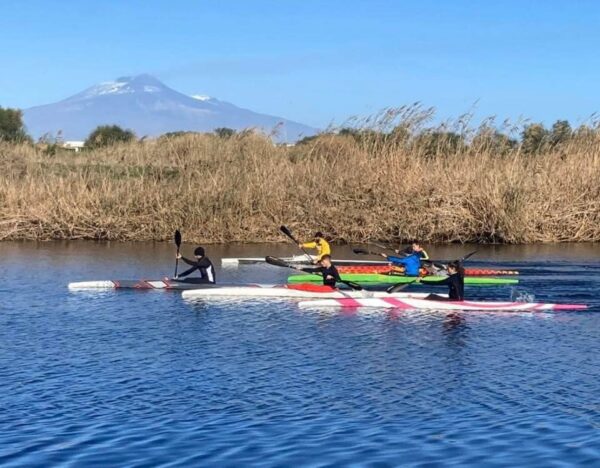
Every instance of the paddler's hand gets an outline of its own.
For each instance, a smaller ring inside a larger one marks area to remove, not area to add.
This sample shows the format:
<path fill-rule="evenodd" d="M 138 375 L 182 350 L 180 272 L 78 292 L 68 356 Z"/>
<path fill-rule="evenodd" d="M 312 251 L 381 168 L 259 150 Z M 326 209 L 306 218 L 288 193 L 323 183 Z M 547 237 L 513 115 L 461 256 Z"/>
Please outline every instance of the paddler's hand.
<path fill-rule="evenodd" d="M 180 259 L 182 258 L 182 254 L 181 253 L 177 253 L 176 258 L 176 259 Z"/>

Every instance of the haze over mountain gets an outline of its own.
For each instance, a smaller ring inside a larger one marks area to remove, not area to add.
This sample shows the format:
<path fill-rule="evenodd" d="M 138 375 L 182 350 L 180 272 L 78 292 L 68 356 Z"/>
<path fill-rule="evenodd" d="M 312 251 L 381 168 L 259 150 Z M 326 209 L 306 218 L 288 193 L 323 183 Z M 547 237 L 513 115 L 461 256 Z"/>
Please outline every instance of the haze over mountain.
<path fill-rule="evenodd" d="M 24 120 L 30 134 L 36 138 L 48 133 L 56 135 L 59 130 L 65 140 L 84 140 L 97 125 L 114 124 L 134 131 L 138 137 L 147 136 L 155 136 L 174 131 L 190 131 L 209 132 L 217 128 L 226 127 L 238 130 L 257 128 L 269 134 L 277 127 L 274 139 L 281 142 L 293 142 L 303 137 L 315 134 L 317 130 L 308 126 L 279 117 L 257 113 L 208 96 L 189 96 L 173 90 L 152 76 L 144 74 L 132 77 L 125 77 L 93 86 L 80 93 L 56 103 L 34 107 L 24 110 Z"/>

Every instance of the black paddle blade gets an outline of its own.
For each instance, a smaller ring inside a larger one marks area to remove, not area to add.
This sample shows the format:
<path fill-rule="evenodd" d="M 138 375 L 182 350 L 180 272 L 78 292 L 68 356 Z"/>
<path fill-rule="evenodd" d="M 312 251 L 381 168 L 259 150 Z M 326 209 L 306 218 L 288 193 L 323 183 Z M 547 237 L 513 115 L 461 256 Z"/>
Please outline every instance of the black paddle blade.
<path fill-rule="evenodd" d="M 292 233 L 291 230 L 284 225 L 283 224 L 280 228 L 280 231 L 296 243 L 298 243 L 298 242 Z"/>
<path fill-rule="evenodd" d="M 174 236 L 174 241 L 176 245 L 179 248 L 181 246 L 182 240 L 182 236 L 179 230 L 176 230 Z"/>
<path fill-rule="evenodd" d="M 370 252 L 364 249 L 356 248 L 352 250 L 355 254 L 364 255 L 368 255 L 369 253 Z"/>
<path fill-rule="evenodd" d="M 278 258 L 270 256 L 266 256 L 265 259 L 266 263 L 276 266 L 282 267 L 293 268 L 289 264 L 282 260 Z"/>
<path fill-rule="evenodd" d="M 472 256 L 478 252 L 478 250 L 476 250 L 472 252 L 462 257 L 463 258 L 459 260 L 459 262 L 463 262 L 468 259 Z"/>

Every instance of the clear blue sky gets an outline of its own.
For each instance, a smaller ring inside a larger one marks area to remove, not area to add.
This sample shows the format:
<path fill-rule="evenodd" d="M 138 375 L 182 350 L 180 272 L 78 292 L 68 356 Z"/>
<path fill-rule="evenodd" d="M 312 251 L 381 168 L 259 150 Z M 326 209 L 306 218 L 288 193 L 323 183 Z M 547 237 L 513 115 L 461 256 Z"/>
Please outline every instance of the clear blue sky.
<path fill-rule="evenodd" d="M 26 107 L 60 100 L 95 83 L 126 75 L 150 72 L 181 93 L 206 94 L 261 112 L 275 114 L 320 127 L 352 115 L 372 113 L 382 108 L 420 101 L 439 110 L 441 117 L 455 116 L 476 106 L 478 115 L 497 115 L 502 118 L 524 116 L 550 123 L 559 117 L 578 122 L 600 109 L 600 2 L 589 0 L 506 1 L 360 0 L 233 0 L 225 1 L 101 0 L 2 0 L 0 7 L 0 106 Z"/>

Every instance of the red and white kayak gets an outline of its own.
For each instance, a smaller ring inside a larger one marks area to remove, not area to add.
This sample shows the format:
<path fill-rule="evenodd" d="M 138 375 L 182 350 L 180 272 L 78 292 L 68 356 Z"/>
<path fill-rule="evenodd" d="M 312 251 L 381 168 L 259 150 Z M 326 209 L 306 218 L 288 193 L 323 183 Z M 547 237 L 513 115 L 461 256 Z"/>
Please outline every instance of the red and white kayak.
<path fill-rule="evenodd" d="M 340 273 L 347 274 L 389 274 L 399 270 L 387 264 L 385 265 L 348 265 L 338 266 L 337 268 Z M 509 270 L 488 269 L 482 268 L 465 268 L 465 276 L 511 276 L 518 275 L 519 271 Z"/>
<path fill-rule="evenodd" d="M 162 280 L 113 280 L 91 281 L 68 283 L 69 290 L 84 290 L 119 289 L 140 289 L 147 290 L 151 289 L 174 290 L 196 289 L 205 287 L 209 288 L 217 286 L 213 284 L 209 284 L 187 283 L 166 278 Z"/>
<path fill-rule="evenodd" d="M 584 310 L 588 306 L 580 304 L 562 304 L 540 303 L 511 302 L 443 301 L 436 301 L 414 298 L 403 298 L 388 297 L 384 298 L 350 298 L 303 301 L 298 304 L 302 308 L 322 308 L 327 307 L 350 308 L 382 308 L 406 310 L 433 310 L 456 311 L 528 311 L 532 312 L 555 311 L 567 311 Z"/>
<path fill-rule="evenodd" d="M 288 298 L 326 298 L 326 299 L 391 297 L 400 298 L 424 298 L 428 293 L 416 293 L 408 292 L 388 293 L 384 291 L 372 291 L 364 290 L 360 291 L 348 290 L 340 290 L 322 285 L 306 284 L 264 285 L 254 284 L 253 285 L 221 286 L 210 288 L 187 290 L 182 293 L 182 297 L 186 299 L 197 299 L 213 297 L 230 297 L 251 298 L 255 297 Z"/>

